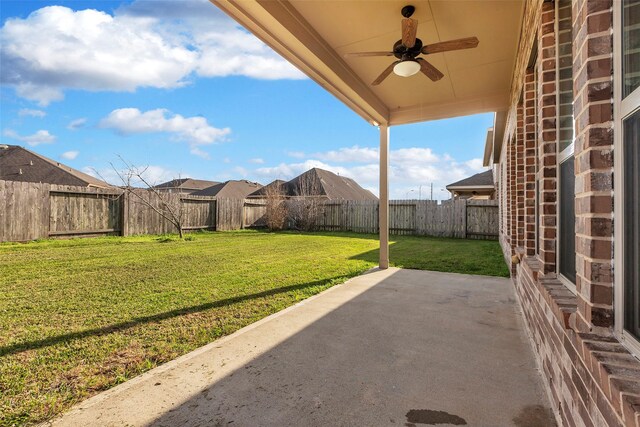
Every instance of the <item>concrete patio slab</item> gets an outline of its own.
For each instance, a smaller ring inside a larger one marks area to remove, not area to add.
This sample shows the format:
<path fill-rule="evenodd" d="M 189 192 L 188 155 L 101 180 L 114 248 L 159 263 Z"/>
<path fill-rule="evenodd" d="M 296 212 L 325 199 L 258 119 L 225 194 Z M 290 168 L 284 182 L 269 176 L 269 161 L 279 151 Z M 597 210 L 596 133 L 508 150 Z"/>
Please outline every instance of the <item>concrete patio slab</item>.
<path fill-rule="evenodd" d="M 51 424 L 58 426 L 184 426 L 373 426 L 396 425 L 546 426 L 555 425 L 518 309 L 510 279 L 409 270 L 390 269 L 362 275 L 151 371 L 82 403 Z"/>

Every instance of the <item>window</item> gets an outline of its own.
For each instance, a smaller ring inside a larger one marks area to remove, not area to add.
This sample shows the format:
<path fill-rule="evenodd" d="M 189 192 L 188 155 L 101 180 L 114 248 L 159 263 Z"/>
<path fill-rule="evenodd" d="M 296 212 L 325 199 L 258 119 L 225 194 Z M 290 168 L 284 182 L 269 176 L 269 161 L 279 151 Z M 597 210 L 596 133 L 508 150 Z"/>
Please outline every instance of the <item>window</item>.
<path fill-rule="evenodd" d="M 622 121 L 623 125 L 624 185 L 624 246 L 623 253 L 625 298 L 625 317 L 624 321 L 625 329 L 640 339 L 640 215 L 638 207 L 640 206 L 640 109 Z"/>
<path fill-rule="evenodd" d="M 570 159 L 561 163 L 559 172 L 560 180 L 562 186 L 560 191 L 559 204 L 560 220 L 559 229 L 560 245 L 561 249 L 559 255 L 559 273 L 575 285 L 576 277 L 575 231 L 574 191 L 575 185 L 575 177 L 573 155 Z"/>
<path fill-rule="evenodd" d="M 623 73 L 622 98 L 625 98 L 634 92 L 640 85 L 640 1 L 636 0 L 622 0 L 622 18 L 623 22 L 622 37 L 623 65 L 622 63 Z"/>
<path fill-rule="evenodd" d="M 557 42 L 557 50 L 558 118 L 557 122 L 558 134 L 558 165 L 559 173 L 558 238 L 558 270 L 560 277 L 564 279 L 571 289 L 575 291 L 575 278 L 576 274 L 575 255 L 575 193 L 574 152 L 574 123 L 573 98 L 572 11 L 572 0 L 558 0 L 556 4 Z"/>
<path fill-rule="evenodd" d="M 640 275 L 640 0 L 624 0 L 614 4 L 614 93 L 615 99 L 614 112 L 615 128 L 614 132 L 615 156 L 614 186 L 615 214 L 615 249 L 615 292 L 616 331 L 624 341 L 636 354 L 640 354 Z"/>

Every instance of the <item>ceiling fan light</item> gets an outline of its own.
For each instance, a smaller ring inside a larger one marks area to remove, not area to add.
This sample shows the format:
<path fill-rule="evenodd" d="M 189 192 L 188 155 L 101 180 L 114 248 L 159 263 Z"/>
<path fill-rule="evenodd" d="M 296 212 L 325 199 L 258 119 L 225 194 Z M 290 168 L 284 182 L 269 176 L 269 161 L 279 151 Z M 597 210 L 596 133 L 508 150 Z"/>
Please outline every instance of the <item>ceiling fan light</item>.
<path fill-rule="evenodd" d="M 417 61 L 413 60 L 407 60 L 400 62 L 394 66 L 393 71 L 396 75 L 403 77 L 408 77 L 413 75 L 419 72 L 421 67 Z"/>

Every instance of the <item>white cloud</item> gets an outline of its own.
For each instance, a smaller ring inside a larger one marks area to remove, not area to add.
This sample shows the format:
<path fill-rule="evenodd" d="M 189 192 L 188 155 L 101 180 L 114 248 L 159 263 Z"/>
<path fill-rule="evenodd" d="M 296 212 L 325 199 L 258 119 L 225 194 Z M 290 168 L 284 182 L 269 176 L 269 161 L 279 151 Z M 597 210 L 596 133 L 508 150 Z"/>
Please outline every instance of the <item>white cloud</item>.
<path fill-rule="evenodd" d="M 485 169 L 483 165 L 483 160 L 479 158 L 475 158 L 465 162 L 466 166 L 471 169 L 479 172 L 484 170 Z"/>
<path fill-rule="evenodd" d="M 67 125 L 67 129 L 72 130 L 77 130 L 82 128 L 86 125 L 87 119 L 85 118 L 80 118 L 72 121 Z"/>
<path fill-rule="evenodd" d="M 256 169 L 255 172 L 258 176 L 269 179 L 290 179 L 312 168 L 317 168 L 329 170 L 340 175 L 348 176 L 349 169 L 345 167 L 335 166 L 325 163 L 319 160 L 315 160 L 307 160 L 301 163 L 292 163 L 294 164 L 280 163 L 279 165 L 271 167 L 264 167 Z"/>
<path fill-rule="evenodd" d="M 260 158 L 252 158 L 248 160 L 249 163 L 258 164 L 265 164 L 264 159 Z"/>
<path fill-rule="evenodd" d="M 340 163 L 364 163 L 377 162 L 379 158 L 379 149 L 370 147 L 360 147 L 356 145 L 355 146 L 342 148 L 321 153 L 316 153 L 311 156 L 322 160 Z M 430 148 L 402 148 L 404 149 L 391 150 L 389 154 L 391 163 L 395 162 L 405 164 L 412 164 L 421 165 L 427 163 L 432 163 L 439 160 L 439 157 L 434 154 Z"/>
<path fill-rule="evenodd" d="M 209 125 L 205 117 L 184 117 L 178 114 L 172 115 L 167 109 L 158 109 L 142 112 L 136 108 L 124 108 L 114 110 L 105 118 L 100 121 L 100 127 L 112 129 L 123 135 L 147 133 L 167 133 L 171 135 L 177 140 L 187 142 L 191 149 L 192 154 L 207 158 L 208 154 L 202 150 L 201 146 L 222 142 L 231 131 L 228 127 L 220 129 Z"/>
<path fill-rule="evenodd" d="M 179 173 L 161 166 L 153 165 L 148 166 L 134 167 L 140 171 L 142 178 L 151 185 L 156 185 L 167 181 L 189 175 L 183 175 Z M 123 185 L 125 184 L 119 175 L 126 176 L 128 168 L 124 167 L 120 168 L 116 171 L 113 167 L 102 168 L 98 170 L 92 167 L 86 166 L 81 170 L 90 175 L 103 180 L 114 185 Z M 130 185 L 137 186 L 145 186 L 139 179 L 133 179 Z M 118 168 L 120 165 L 116 165 Z"/>
<path fill-rule="evenodd" d="M 322 153 L 317 153 L 312 156 L 323 160 L 337 162 L 352 162 L 365 163 L 378 161 L 378 149 L 366 147 L 360 147 L 356 145 L 356 146 L 334 150 Z"/>
<path fill-rule="evenodd" d="M 395 162 L 405 164 L 416 164 L 421 165 L 427 163 L 433 163 L 441 160 L 438 156 L 434 154 L 430 148 L 402 148 L 404 149 L 392 150 L 390 152 L 390 162 Z"/>
<path fill-rule="evenodd" d="M 215 77 L 237 75 L 263 79 L 301 79 L 305 76 L 256 38 L 225 16 L 206 0 L 191 0 L 178 2 L 158 2 L 138 1 L 121 7 L 112 15 L 105 12 L 89 9 L 76 11 L 62 6 L 48 6 L 35 11 L 25 18 L 9 18 L 0 30 L 0 61 L 3 65 L 0 75 L 0 83 L 15 87 L 17 95 L 44 105 L 63 99 L 65 89 L 77 89 L 93 91 L 133 91 L 140 87 L 173 88 L 187 85 L 192 76 Z"/>
<path fill-rule="evenodd" d="M 73 151 L 69 151 L 62 153 L 61 157 L 65 159 L 72 160 L 76 159 L 79 154 L 79 151 L 75 150 L 71 150 Z"/>
<path fill-rule="evenodd" d="M 413 147 L 399 149 L 390 151 L 389 179 L 390 183 L 390 198 L 395 199 L 413 198 L 421 197 L 423 199 L 430 197 L 430 187 L 433 182 L 434 198 L 438 199 L 449 198 L 449 193 L 442 190 L 446 185 L 483 170 L 481 158 L 458 162 L 448 154 L 438 155 L 428 148 Z M 275 166 L 265 166 L 253 170 L 253 176 L 267 180 L 280 179 L 290 179 L 311 168 L 316 167 L 334 172 L 353 179 L 367 189 L 378 195 L 379 168 L 377 148 L 353 146 L 314 154 L 303 162 L 281 163 Z"/>
<path fill-rule="evenodd" d="M 196 145 L 192 145 L 190 149 L 190 153 L 200 157 L 204 159 L 210 159 L 210 154 L 205 151 L 201 149 L 197 146 Z"/>
<path fill-rule="evenodd" d="M 20 117 L 29 116 L 33 117 L 42 118 L 46 116 L 46 112 L 41 110 L 23 108 L 19 110 L 18 114 Z"/>
<path fill-rule="evenodd" d="M 52 143 L 56 140 L 55 136 L 50 134 L 47 130 L 39 130 L 35 133 L 31 135 L 22 136 L 10 129 L 6 129 L 3 133 L 4 136 L 14 139 L 27 144 L 31 146 L 36 146 L 42 144 Z"/>

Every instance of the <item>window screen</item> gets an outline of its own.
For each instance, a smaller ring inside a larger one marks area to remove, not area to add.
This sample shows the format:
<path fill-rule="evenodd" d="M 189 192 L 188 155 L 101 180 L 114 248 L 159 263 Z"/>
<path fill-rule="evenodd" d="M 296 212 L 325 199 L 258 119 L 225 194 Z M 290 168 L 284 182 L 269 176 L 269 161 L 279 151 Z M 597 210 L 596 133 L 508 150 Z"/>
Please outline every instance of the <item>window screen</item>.
<path fill-rule="evenodd" d="M 572 155 L 560 165 L 560 176 L 561 186 L 559 211 L 560 209 L 560 263 L 559 270 L 562 275 L 574 284 L 576 279 L 575 248 L 575 211 L 574 207 L 575 203 L 575 185 L 574 162 L 574 158 Z"/>
<path fill-rule="evenodd" d="M 623 121 L 624 145 L 623 149 L 624 157 L 624 248 L 624 267 L 623 272 L 624 276 L 625 302 L 625 329 L 640 339 L 640 109 Z"/>
<path fill-rule="evenodd" d="M 622 0 L 622 7 L 623 30 L 622 43 L 622 57 L 623 87 L 623 98 L 632 93 L 636 88 L 640 86 L 640 25 L 640 0 Z"/>

